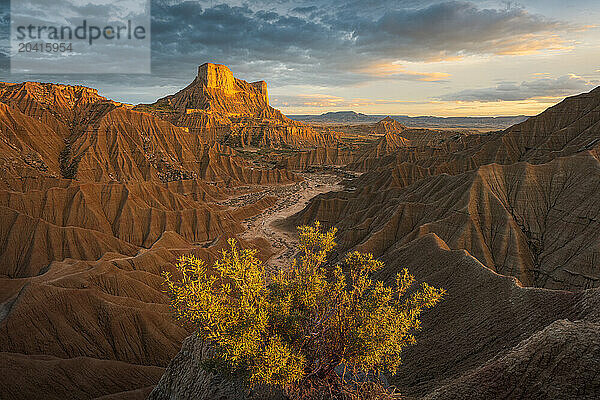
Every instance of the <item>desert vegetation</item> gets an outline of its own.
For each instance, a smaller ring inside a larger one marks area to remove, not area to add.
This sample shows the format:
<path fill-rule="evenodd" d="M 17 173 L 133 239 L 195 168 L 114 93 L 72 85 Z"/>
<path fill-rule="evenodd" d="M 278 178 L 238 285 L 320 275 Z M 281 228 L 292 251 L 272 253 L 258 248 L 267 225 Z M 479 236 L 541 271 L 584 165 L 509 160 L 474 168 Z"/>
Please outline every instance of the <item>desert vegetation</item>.
<path fill-rule="evenodd" d="M 405 269 L 398 273 L 392 285 L 371 278 L 372 273 L 382 268 L 384 264 L 369 254 L 355 252 L 347 253 L 342 262 L 335 264 L 328 262 L 328 257 L 335 246 L 335 228 L 326 231 L 316 222 L 312 225 L 298 227 L 299 247 L 297 256 L 289 266 L 269 275 L 258 258 L 256 249 L 240 249 L 234 239 L 229 240 L 229 247 L 222 251 L 218 260 L 210 267 L 202 260 L 193 256 L 182 256 L 177 265 L 182 277 L 176 281 L 168 271 L 164 274 L 166 286 L 176 318 L 195 326 L 200 337 L 215 347 L 214 357 L 206 362 L 206 367 L 215 369 L 222 373 L 242 376 L 249 388 L 264 385 L 279 387 L 292 399 L 328 398 L 353 399 L 390 395 L 382 374 L 396 372 L 401 363 L 402 349 L 416 342 L 414 334 L 420 327 L 419 317 L 422 311 L 437 304 L 444 295 L 444 291 L 424 283 L 417 289 L 414 277 Z"/>

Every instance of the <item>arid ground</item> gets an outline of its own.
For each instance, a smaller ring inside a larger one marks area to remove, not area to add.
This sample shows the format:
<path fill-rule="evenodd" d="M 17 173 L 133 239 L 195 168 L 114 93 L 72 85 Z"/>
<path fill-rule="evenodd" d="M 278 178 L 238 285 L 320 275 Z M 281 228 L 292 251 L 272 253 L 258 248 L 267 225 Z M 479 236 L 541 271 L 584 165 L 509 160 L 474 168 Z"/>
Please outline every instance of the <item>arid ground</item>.
<path fill-rule="evenodd" d="M 232 236 L 244 247 L 256 247 L 271 271 L 287 265 L 295 255 L 295 227 L 318 220 L 339 232 L 332 263 L 350 249 L 372 253 L 386 263 L 378 278 L 388 281 L 406 266 L 418 279 L 448 291 L 441 305 L 425 313 L 416 344 L 405 352 L 403 366 L 389 380 L 403 395 L 413 399 L 596 398 L 600 395 L 600 120 L 600 88 L 566 99 L 538 115 L 503 129 L 485 129 L 408 127 L 389 117 L 376 122 L 314 124 L 292 120 L 270 105 L 266 83 L 241 81 L 224 65 L 203 64 L 191 85 L 152 104 L 127 105 L 103 97 L 93 88 L 33 82 L 0 83 L 0 399 L 75 398 L 131 399 L 154 398 L 215 398 L 223 388 L 198 371 L 193 361 L 202 350 L 189 336 L 194 330 L 173 320 L 163 285 L 162 271 L 178 274 L 174 265 L 181 254 L 194 254 L 211 262 Z"/>

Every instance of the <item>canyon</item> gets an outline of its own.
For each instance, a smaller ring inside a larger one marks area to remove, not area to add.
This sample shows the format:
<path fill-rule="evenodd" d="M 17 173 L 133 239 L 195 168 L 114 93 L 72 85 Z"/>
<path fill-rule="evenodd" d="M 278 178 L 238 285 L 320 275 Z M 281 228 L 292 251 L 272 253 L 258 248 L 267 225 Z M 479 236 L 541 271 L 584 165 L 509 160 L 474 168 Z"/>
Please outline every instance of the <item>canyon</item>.
<path fill-rule="evenodd" d="M 294 258 L 295 226 L 316 221 L 339 230 L 333 263 L 349 250 L 369 252 L 386 263 L 376 276 L 389 283 L 406 266 L 419 280 L 446 289 L 448 296 L 439 306 L 423 315 L 423 330 L 417 334 L 417 344 L 407 349 L 401 369 L 388 379 L 402 394 L 414 399 L 493 398 L 596 398 L 600 391 L 600 219 L 600 88 L 566 99 L 538 115 L 522 119 L 507 128 L 481 133 L 457 125 L 440 128 L 408 125 L 390 117 L 349 124 L 340 121 L 326 125 L 292 120 L 270 105 L 266 82 L 241 81 L 225 65 L 201 64 L 194 81 L 180 91 L 150 104 L 130 105 L 107 99 L 92 88 L 36 82 L 0 83 L 0 341 L 1 398 L 77 398 L 128 399 L 217 396 L 218 378 L 198 371 L 193 361 L 202 355 L 202 345 L 194 341 L 193 328 L 174 322 L 162 284 L 162 271 L 177 275 L 175 264 L 178 256 L 188 253 L 212 262 L 231 236 L 244 248 L 255 247 L 271 272 L 287 264 Z"/>

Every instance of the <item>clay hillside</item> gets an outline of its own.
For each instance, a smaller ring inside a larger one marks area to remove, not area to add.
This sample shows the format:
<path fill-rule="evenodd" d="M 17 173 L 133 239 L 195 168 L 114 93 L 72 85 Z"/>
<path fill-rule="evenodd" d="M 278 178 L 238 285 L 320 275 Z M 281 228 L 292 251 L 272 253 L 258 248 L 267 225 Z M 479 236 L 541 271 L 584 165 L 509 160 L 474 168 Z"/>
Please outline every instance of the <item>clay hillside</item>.
<path fill-rule="evenodd" d="M 202 64 L 194 81 L 187 87 L 152 104 L 133 107 L 105 98 L 92 88 L 33 82 L 0 84 L 0 399 L 185 399 L 244 398 L 240 387 L 199 367 L 206 350 L 187 327 L 174 321 L 160 274 L 166 270 L 177 276 L 176 257 L 189 253 L 211 261 L 232 236 L 244 247 L 255 247 L 271 272 L 292 262 L 298 244 L 294 226 L 316 220 L 339 229 L 332 263 L 348 250 L 369 251 L 387 263 L 377 276 L 389 282 L 405 266 L 420 280 L 447 289 L 446 299 L 422 317 L 422 331 L 416 333 L 417 344 L 407 349 L 397 374 L 386 378 L 408 399 L 598 398 L 600 391 L 600 172 L 600 89 L 568 98 L 539 115 L 504 130 L 486 133 L 405 127 L 390 118 L 374 123 L 320 127 L 293 122 L 269 105 L 266 84 L 240 81 L 224 65 Z"/>
<path fill-rule="evenodd" d="M 395 120 L 388 116 L 374 124 L 372 132 L 374 134 L 382 134 L 384 135 L 388 133 L 394 133 L 399 134 L 407 128 Z"/>
<path fill-rule="evenodd" d="M 90 398 L 134 390 L 131 396 L 141 398 L 156 384 L 166 366 L 190 331 L 173 322 L 161 284 L 160 272 L 172 269 L 178 255 L 188 252 L 211 258 L 227 238 L 247 231 L 243 221 L 275 206 L 280 192 L 310 188 L 301 176 L 285 170 L 258 168 L 227 146 L 207 140 L 167 121 L 102 97 L 93 88 L 28 82 L 0 85 L 0 219 L 0 332 L 1 398 Z M 239 238 L 244 246 L 260 247 L 263 259 L 273 254 L 270 245 L 258 235 Z"/>
<path fill-rule="evenodd" d="M 258 146 L 276 147 L 285 146 L 304 147 L 329 146 L 335 143 L 335 136 L 329 132 L 319 133 L 307 125 L 289 119 L 278 110 L 270 106 L 266 82 L 260 81 L 250 83 L 234 77 L 230 69 L 223 65 L 206 63 L 198 67 L 198 75 L 192 83 L 175 94 L 158 100 L 154 104 L 137 105 L 136 110 L 148 111 L 190 131 L 237 147 Z"/>
<path fill-rule="evenodd" d="M 539 115 L 501 132 L 474 135 L 445 131 L 389 132 L 355 154 L 334 149 L 317 149 L 292 156 L 287 167 L 313 169 L 331 162 L 347 172 L 358 171 L 361 176 L 343 181 L 344 188 L 314 197 L 306 208 L 288 219 L 291 226 L 318 220 L 339 229 L 338 255 L 350 250 L 369 251 L 387 263 L 378 277 L 390 282 L 401 268 L 408 267 L 420 280 L 448 289 L 449 296 L 438 308 L 423 318 L 423 328 L 415 345 L 405 352 L 403 367 L 388 380 L 410 399 L 495 399 L 518 398 L 595 399 L 600 392 L 600 380 L 595 372 L 600 366 L 600 271 L 598 260 L 600 166 L 598 158 L 600 131 L 600 89 L 567 99 Z M 195 367 L 207 352 L 201 343 L 190 336 L 149 398 L 153 399 L 218 397 L 243 398 L 238 387 Z M 406 142 L 380 153 L 391 134 L 404 138 Z"/>
<path fill-rule="evenodd" d="M 371 157 L 367 151 L 361 160 L 345 167 L 367 172 L 348 183 L 347 190 L 320 195 L 292 219 L 296 224 L 318 219 L 337 227 L 340 237 L 340 253 L 352 249 L 371 252 L 388 263 L 382 277 L 391 278 L 400 267 L 407 267 L 424 281 L 446 287 L 452 295 L 440 306 L 441 312 L 424 319 L 423 333 L 415 346 L 406 352 L 404 365 L 391 381 L 414 398 L 595 398 L 600 391 L 600 380 L 589 372 L 600 367 L 599 313 L 594 309 L 600 300 L 600 268 L 598 263 L 600 228 L 600 202 L 597 195 L 600 185 L 600 87 L 591 92 L 568 98 L 539 115 L 499 133 L 451 137 L 436 144 L 425 144 L 408 149 L 401 146 L 386 157 Z"/>
<path fill-rule="evenodd" d="M 468 136 L 464 130 L 446 130 L 415 128 L 406 127 L 390 117 L 387 117 L 373 124 L 345 126 L 335 126 L 336 129 L 349 132 L 348 136 L 340 135 L 344 140 L 339 141 L 335 147 L 320 147 L 298 152 L 282 160 L 279 164 L 290 169 L 304 169 L 314 167 L 343 166 L 348 170 L 363 171 L 384 165 L 402 149 L 400 153 L 413 154 L 420 149 L 431 151 L 431 149 L 440 147 L 447 148 L 451 146 L 456 147 L 456 143 Z M 363 140 L 358 146 L 352 143 L 358 138 Z M 477 136 L 473 135 L 472 139 L 478 140 Z"/>

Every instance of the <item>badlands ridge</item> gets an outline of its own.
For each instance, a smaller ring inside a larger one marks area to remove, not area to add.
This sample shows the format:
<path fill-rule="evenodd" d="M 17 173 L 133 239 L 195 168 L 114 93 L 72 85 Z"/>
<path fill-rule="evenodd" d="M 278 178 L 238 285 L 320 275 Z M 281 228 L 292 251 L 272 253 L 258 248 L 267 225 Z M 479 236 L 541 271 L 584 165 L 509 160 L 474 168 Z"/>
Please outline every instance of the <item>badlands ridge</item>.
<path fill-rule="evenodd" d="M 259 247 L 261 258 L 276 268 L 290 259 L 294 241 L 293 226 L 318 220 L 338 228 L 339 244 L 334 259 L 349 250 L 369 251 L 387 263 L 379 277 L 390 280 L 400 268 L 407 267 L 418 279 L 447 290 L 448 296 L 434 311 L 425 314 L 416 345 L 406 351 L 402 368 L 388 380 L 412 399 L 497 398 L 596 398 L 600 393 L 600 201 L 600 88 L 567 99 L 538 115 L 501 131 L 484 133 L 407 127 L 388 117 L 377 123 L 325 126 L 293 121 L 269 105 L 266 82 L 244 82 L 223 65 L 203 64 L 192 84 L 173 95 L 134 107 L 107 99 L 87 87 L 32 82 L 0 84 L 0 273 L 0 398 L 96 398 L 111 399 L 214 398 L 235 389 L 196 368 L 203 349 L 190 335 L 192 331 L 172 320 L 160 273 L 171 270 L 178 255 L 190 253 L 212 260 L 229 237 L 237 237 L 243 246 Z"/>

